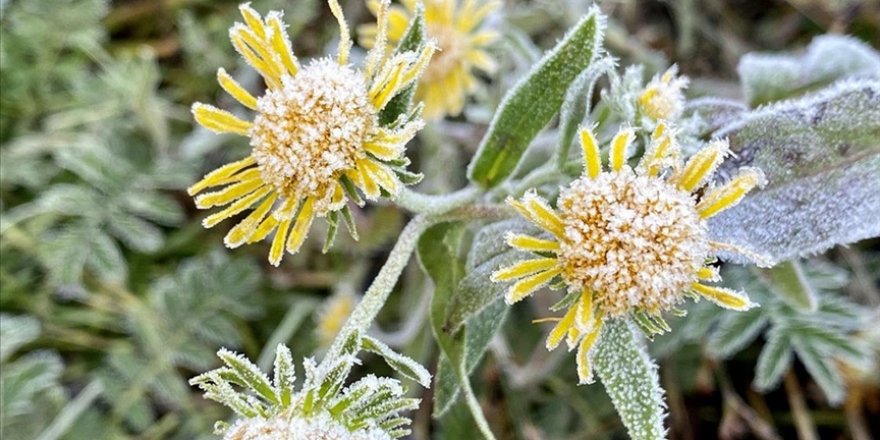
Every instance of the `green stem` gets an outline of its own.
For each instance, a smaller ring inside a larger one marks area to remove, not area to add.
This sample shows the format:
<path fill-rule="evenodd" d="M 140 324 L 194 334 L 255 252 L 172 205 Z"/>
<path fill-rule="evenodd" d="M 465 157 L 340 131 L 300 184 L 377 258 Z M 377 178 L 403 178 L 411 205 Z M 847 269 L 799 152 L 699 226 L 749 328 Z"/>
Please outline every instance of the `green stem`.
<path fill-rule="evenodd" d="M 396 204 L 411 212 L 426 215 L 437 215 L 445 213 L 474 201 L 481 193 L 480 188 L 469 186 L 457 191 L 449 194 L 439 195 L 426 195 L 412 191 L 407 188 L 402 188 L 394 200 Z"/>
<path fill-rule="evenodd" d="M 459 375 L 464 378 L 461 382 L 465 397 L 466 403 L 476 423 L 478 428 L 486 440 L 495 440 L 495 437 L 491 430 L 483 413 L 482 408 L 474 393 L 469 380 L 467 380 L 467 370 L 463 363 L 461 363 Z"/>
<path fill-rule="evenodd" d="M 421 235 L 433 222 L 425 215 L 418 215 L 410 221 L 402 231 L 398 240 L 392 249 L 387 260 L 365 293 L 361 301 L 355 308 L 329 350 L 323 362 L 336 358 L 349 334 L 353 332 L 365 332 L 385 303 L 403 270 L 408 263 Z"/>
<path fill-rule="evenodd" d="M 345 341 L 351 333 L 355 331 L 365 333 L 369 328 L 386 301 L 411 257 L 423 232 L 435 224 L 448 221 L 474 219 L 502 219 L 510 216 L 510 210 L 496 205 L 473 205 L 463 206 L 431 216 L 420 214 L 413 218 L 404 228 L 401 232 L 397 242 L 392 249 L 385 263 L 335 339 L 323 360 L 322 365 L 337 357 Z M 459 201 L 465 198 L 462 196 Z M 446 206 L 456 206 L 451 204 Z"/>

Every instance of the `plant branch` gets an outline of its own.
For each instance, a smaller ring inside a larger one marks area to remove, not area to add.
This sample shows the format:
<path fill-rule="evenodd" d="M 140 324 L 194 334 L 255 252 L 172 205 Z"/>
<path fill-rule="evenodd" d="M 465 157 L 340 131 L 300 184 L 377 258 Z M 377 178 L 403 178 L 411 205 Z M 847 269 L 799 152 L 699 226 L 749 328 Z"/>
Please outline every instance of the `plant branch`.
<path fill-rule="evenodd" d="M 427 195 L 416 192 L 404 187 L 393 200 L 398 205 L 407 210 L 417 214 L 430 215 L 437 215 L 445 213 L 474 201 L 482 193 L 479 188 L 473 186 L 469 186 L 452 193 L 440 195 Z"/>

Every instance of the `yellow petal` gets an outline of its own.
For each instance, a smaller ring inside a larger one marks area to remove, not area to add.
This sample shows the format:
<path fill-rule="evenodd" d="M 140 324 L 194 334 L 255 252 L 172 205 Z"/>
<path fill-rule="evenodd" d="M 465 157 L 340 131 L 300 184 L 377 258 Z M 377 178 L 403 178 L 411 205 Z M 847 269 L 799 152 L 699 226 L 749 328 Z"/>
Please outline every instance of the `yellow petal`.
<path fill-rule="evenodd" d="M 364 162 L 364 167 L 373 179 L 385 190 L 392 195 L 396 195 L 399 191 L 399 183 L 396 177 L 390 169 L 386 166 L 370 159 L 366 159 Z"/>
<path fill-rule="evenodd" d="M 717 267 L 709 266 L 704 266 L 697 270 L 697 276 L 700 280 L 709 281 L 716 281 L 720 280 L 719 271 Z"/>
<path fill-rule="evenodd" d="M 246 244 L 254 243 L 262 240 L 270 234 L 278 225 L 283 219 L 288 218 L 293 215 L 292 212 L 297 205 L 297 201 L 293 199 L 288 198 L 270 215 L 263 220 L 257 228 L 247 239 Z"/>
<path fill-rule="evenodd" d="M 357 161 L 357 171 L 358 178 L 355 182 L 364 193 L 367 199 L 374 200 L 378 199 L 381 195 L 379 186 L 365 165 L 364 167 L 363 161 Z"/>
<path fill-rule="evenodd" d="M 508 304 L 513 304 L 523 299 L 547 283 L 562 272 L 562 267 L 556 268 L 537 273 L 521 280 L 517 282 L 507 291 L 505 299 Z"/>
<path fill-rule="evenodd" d="M 348 58 L 352 44 L 350 32 L 341 7 L 338 0 L 329 0 L 329 5 L 332 14 L 338 22 L 340 34 L 340 40 L 338 46 L 338 53 L 337 60 L 340 66 L 348 63 Z"/>
<path fill-rule="evenodd" d="M 679 188 L 687 192 L 691 192 L 699 188 L 714 171 L 728 153 L 729 147 L 726 140 L 715 140 L 692 156 L 685 166 L 680 175 L 675 179 Z"/>
<path fill-rule="evenodd" d="M 313 198 L 309 197 L 304 201 L 296 218 L 296 221 L 288 239 L 286 247 L 289 253 L 294 254 L 298 252 L 307 235 L 309 229 L 314 218 L 313 202 Z"/>
<path fill-rule="evenodd" d="M 540 226 L 560 238 L 564 235 L 564 226 L 562 220 L 556 213 L 547 203 L 547 202 L 538 196 L 533 192 L 527 192 L 524 197 L 524 201 L 526 206 L 533 215 L 533 221 Z"/>
<path fill-rule="evenodd" d="M 587 331 L 592 324 L 594 314 L 593 303 L 593 294 L 588 290 L 584 289 L 580 296 L 580 299 L 577 304 L 572 307 L 577 309 L 575 324 L 581 332 Z"/>
<path fill-rule="evenodd" d="M 762 172 L 755 169 L 744 169 L 739 175 L 729 182 L 721 187 L 712 191 L 702 200 L 697 204 L 696 208 L 702 218 L 709 218 L 736 204 L 750 191 L 758 186 L 762 186 L 765 182 Z"/>
<path fill-rule="evenodd" d="M 254 156 L 249 156 L 241 160 L 227 164 L 213 171 L 206 175 L 198 182 L 187 189 L 188 194 L 192 196 L 207 188 L 224 184 L 228 178 L 240 170 L 256 163 Z"/>
<path fill-rule="evenodd" d="M 230 40 L 236 50 L 245 60 L 250 65 L 263 77 L 270 89 L 277 89 L 281 87 L 281 82 L 280 78 L 281 72 L 279 66 L 271 55 L 270 51 L 265 42 L 258 38 L 251 29 L 237 22 L 229 31 L 230 36 Z"/>
<path fill-rule="evenodd" d="M 226 92 L 244 106 L 252 110 L 256 110 L 257 102 L 256 98 L 245 89 L 236 81 L 222 68 L 219 68 L 217 74 L 218 82 Z"/>
<path fill-rule="evenodd" d="M 196 197 L 195 202 L 197 208 L 202 209 L 207 209 L 216 206 L 221 206 L 226 205 L 240 198 L 265 185 L 260 176 L 258 175 L 254 177 L 229 186 L 220 191 L 203 194 Z"/>
<path fill-rule="evenodd" d="M 266 31 L 261 17 L 258 12 L 251 8 L 249 3 L 244 3 L 239 6 L 240 12 L 244 19 L 247 26 L 251 28 L 256 35 L 262 39 L 266 39 Z"/>
<path fill-rule="evenodd" d="M 594 135 L 592 129 L 584 127 L 580 131 L 580 139 L 583 153 L 585 168 L 585 173 L 592 179 L 598 177 L 601 171 L 601 160 L 598 146 Z"/>
<path fill-rule="evenodd" d="M 237 201 L 221 211 L 211 215 L 204 219 L 202 223 L 205 228 L 209 228 L 212 227 L 221 221 L 237 214 L 247 209 L 271 191 L 273 188 L 269 186 L 263 186 L 250 194 L 237 200 Z"/>
<path fill-rule="evenodd" d="M 507 233 L 506 240 L 509 245 L 517 249 L 535 252 L 557 252 L 559 249 L 559 243 L 555 241 L 542 239 L 522 234 Z"/>
<path fill-rule="evenodd" d="M 274 11 L 269 13 L 267 20 L 271 30 L 272 34 L 270 41 L 273 50 L 280 58 L 288 74 L 292 76 L 298 72 L 299 68 L 298 62 L 293 52 L 289 38 L 286 32 L 284 24 L 281 21 L 281 14 Z"/>
<path fill-rule="evenodd" d="M 219 133 L 228 133 L 237 134 L 248 137 L 251 123 L 238 118 L 228 111 L 222 110 L 210 105 L 199 103 L 195 103 L 192 107 L 192 112 L 197 122 L 206 128 Z"/>
<path fill-rule="evenodd" d="M 619 131 L 612 140 L 609 153 L 610 157 L 610 166 L 612 170 L 619 171 L 625 163 L 627 158 L 627 151 L 634 137 L 633 129 L 627 128 Z"/>
<path fill-rule="evenodd" d="M 581 341 L 578 348 L 576 359 L 579 384 L 589 384 L 594 382 L 593 373 L 590 361 L 590 353 L 601 331 L 603 323 L 600 316 L 594 322 L 592 329 Z"/>
<path fill-rule="evenodd" d="M 224 238 L 224 244 L 229 248 L 236 248 L 247 242 L 260 224 L 263 222 L 270 209 L 271 209 L 278 197 L 278 193 L 272 193 L 261 203 L 259 207 L 252 212 L 243 220 L 229 231 Z"/>
<path fill-rule="evenodd" d="M 536 259 L 525 260 L 518 262 L 511 266 L 495 271 L 490 277 L 491 281 L 495 282 L 506 281 L 524 277 L 539 272 L 555 268 L 559 262 L 556 258 L 540 258 Z"/>
<path fill-rule="evenodd" d="M 279 266 L 284 254 L 284 246 L 292 219 L 288 217 L 280 222 L 277 228 L 270 248 L 269 259 L 270 264 L 276 267 Z"/>
<path fill-rule="evenodd" d="M 752 303 L 744 293 L 725 288 L 705 285 L 698 283 L 693 283 L 690 288 L 695 292 L 722 307 L 734 310 L 741 311 L 749 310 L 757 305 Z"/>
<path fill-rule="evenodd" d="M 562 340 L 568 333 L 569 328 L 571 328 L 574 322 L 576 311 L 576 307 L 571 307 L 559 322 L 554 327 L 548 336 L 545 345 L 548 351 L 551 351 L 558 347 Z"/>

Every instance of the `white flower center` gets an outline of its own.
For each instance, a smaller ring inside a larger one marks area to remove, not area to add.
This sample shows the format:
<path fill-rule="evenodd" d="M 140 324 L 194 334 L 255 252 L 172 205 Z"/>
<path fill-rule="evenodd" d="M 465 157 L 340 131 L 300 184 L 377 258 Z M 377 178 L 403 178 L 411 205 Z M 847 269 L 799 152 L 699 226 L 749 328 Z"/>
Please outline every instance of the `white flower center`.
<path fill-rule="evenodd" d="M 312 196 L 317 198 L 316 211 L 330 199 L 337 180 L 344 171 L 355 167 L 355 159 L 364 156 L 363 146 L 364 140 L 377 124 L 376 112 L 367 97 L 367 85 L 362 75 L 348 66 L 340 66 L 332 59 L 318 59 L 293 76 L 283 77 L 281 89 L 267 91 L 257 102 L 257 111 L 252 130 L 251 146 L 264 181 L 273 185 L 284 197 L 297 198 Z"/>
<path fill-rule="evenodd" d="M 681 301 L 682 293 L 696 278 L 696 273 L 709 254 L 707 228 L 696 211 L 693 197 L 660 178 L 638 175 L 626 166 L 620 171 L 603 173 L 596 179 L 580 178 L 560 195 L 559 206 L 565 229 L 559 256 L 565 268 L 563 275 L 570 286 L 579 289 L 588 289 L 595 293 L 595 300 L 608 316 L 619 316 L 637 308 L 652 311 L 666 310 Z"/>

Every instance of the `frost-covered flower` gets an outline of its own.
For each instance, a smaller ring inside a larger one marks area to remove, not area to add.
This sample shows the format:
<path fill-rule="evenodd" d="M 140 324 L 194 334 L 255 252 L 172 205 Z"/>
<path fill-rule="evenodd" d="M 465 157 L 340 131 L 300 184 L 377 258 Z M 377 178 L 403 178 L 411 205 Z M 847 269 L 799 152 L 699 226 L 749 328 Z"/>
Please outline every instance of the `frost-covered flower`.
<path fill-rule="evenodd" d="M 409 161 L 403 156 L 405 145 L 424 124 L 416 114 L 403 116 L 388 126 L 381 125 L 378 116 L 390 100 L 418 78 L 432 56 L 434 46 L 426 45 L 418 52 L 408 51 L 391 55 L 385 50 L 383 37 L 367 56 L 364 66 L 356 68 L 348 62 L 351 41 L 348 28 L 337 0 L 329 0 L 330 8 L 340 25 L 341 37 L 337 58 L 316 59 L 302 66 L 293 54 L 280 11 L 272 11 L 264 18 L 246 4 L 239 6 L 245 23 L 236 23 L 230 30 L 230 38 L 236 50 L 265 80 L 268 89 L 260 98 L 255 97 L 220 68 L 217 78 L 223 89 L 256 114 L 252 121 L 245 121 L 224 110 L 201 103 L 194 104 L 192 110 L 197 121 L 213 131 L 249 136 L 252 152 L 247 158 L 219 167 L 188 189 L 193 196 L 213 187 L 222 188 L 196 196 L 196 206 L 201 209 L 227 206 L 202 222 L 207 228 L 247 210 L 253 211 L 227 233 L 224 242 L 230 248 L 262 240 L 275 231 L 268 260 L 275 265 L 279 264 L 285 251 L 295 254 L 301 246 L 315 217 L 325 217 L 335 226 L 339 210 L 346 214 L 348 197 L 362 205 L 356 187 L 371 201 L 383 194 L 396 194 L 401 184 L 399 178 Z M 388 0 L 380 6 L 379 21 L 380 34 L 386 31 Z"/>
<path fill-rule="evenodd" d="M 674 65 L 661 75 L 655 75 L 638 98 L 638 105 L 641 112 L 654 120 L 661 121 L 675 120 L 681 115 L 685 101 L 683 91 L 688 85 L 688 77 L 678 76 L 678 67 Z"/>
<path fill-rule="evenodd" d="M 508 199 L 508 203 L 524 217 L 547 232 L 539 237 L 510 233 L 506 237 L 507 243 L 514 248 L 536 254 L 537 258 L 522 261 L 493 273 L 492 278 L 496 282 L 516 280 L 506 292 L 506 301 L 511 304 L 521 300 L 557 278 L 570 292 L 555 309 L 569 308 L 546 339 L 547 349 L 555 349 L 565 338 L 570 350 L 577 346 L 578 373 L 581 384 L 593 381 L 588 355 L 600 332 L 604 319 L 628 316 L 650 333 L 660 333 L 668 327 L 660 314 L 664 312 L 681 312 L 675 308 L 686 296 L 706 298 L 724 307 L 743 311 L 755 305 L 742 293 L 706 284 L 720 279 L 716 268 L 710 265 L 715 251 L 731 247 L 709 239 L 705 220 L 739 202 L 746 193 L 763 182 L 763 175 L 756 169 L 743 169 L 737 177 L 718 188 L 706 185 L 708 178 L 728 153 L 728 143 L 722 139 L 711 142 L 682 165 L 679 158 L 674 138 L 662 123 L 653 134 L 650 147 L 635 170 L 626 163 L 627 151 L 636 134 L 630 129 L 623 129 L 612 139 L 609 154 L 610 169 L 603 172 L 598 145 L 591 129 L 582 129 L 580 135 L 585 161 L 585 174 L 562 190 L 555 209 L 533 192 L 527 193 L 522 200 Z"/>
<path fill-rule="evenodd" d="M 425 103 L 425 118 L 430 119 L 442 118 L 446 115 L 456 116 L 461 113 L 468 96 L 478 88 L 478 81 L 474 73 L 475 69 L 492 74 L 497 68 L 496 62 L 485 49 L 498 38 L 499 34 L 482 26 L 485 17 L 500 7 L 501 2 L 496 0 L 424 0 L 425 31 L 429 39 L 435 40 L 438 46 L 438 53 L 433 57 L 419 83 L 416 93 L 416 99 Z M 388 35 L 390 41 L 397 42 L 402 38 L 416 13 L 417 0 L 401 0 L 402 6 L 391 7 Z M 360 28 L 361 42 L 369 47 L 374 44 L 377 27 L 373 25 L 367 25 Z M 374 0 L 367 3 L 375 14 L 379 9 L 379 2 Z"/>

